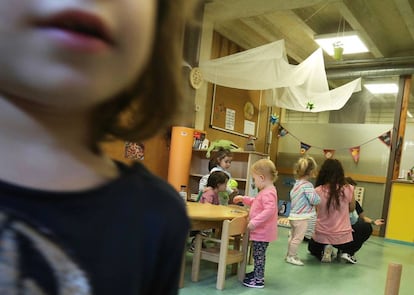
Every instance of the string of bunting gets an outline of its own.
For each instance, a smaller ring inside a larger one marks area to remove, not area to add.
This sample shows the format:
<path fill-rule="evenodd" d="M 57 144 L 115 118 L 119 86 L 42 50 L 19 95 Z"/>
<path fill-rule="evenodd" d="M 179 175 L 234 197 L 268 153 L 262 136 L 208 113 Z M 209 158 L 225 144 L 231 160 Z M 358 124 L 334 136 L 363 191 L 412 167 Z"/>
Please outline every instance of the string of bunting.
<path fill-rule="evenodd" d="M 351 147 L 334 149 L 327 149 L 323 147 L 316 146 L 312 146 L 302 141 L 297 137 L 291 133 L 285 128 L 279 124 L 277 129 L 278 129 L 277 133 L 278 137 L 283 137 L 288 134 L 300 142 L 300 153 L 305 154 L 311 147 L 323 150 L 324 156 L 328 159 L 333 157 L 335 152 L 339 150 L 349 150 L 350 153 L 355 163 L 358 163 L 359 161 L 361 146 L 365 145 L 373 141 L 378 139 L 382 142 L 389 148 L 391 144 L 391 130 L 388 131 L 380 135 L 365 142 L 360 144 L 361 145 Z"/>

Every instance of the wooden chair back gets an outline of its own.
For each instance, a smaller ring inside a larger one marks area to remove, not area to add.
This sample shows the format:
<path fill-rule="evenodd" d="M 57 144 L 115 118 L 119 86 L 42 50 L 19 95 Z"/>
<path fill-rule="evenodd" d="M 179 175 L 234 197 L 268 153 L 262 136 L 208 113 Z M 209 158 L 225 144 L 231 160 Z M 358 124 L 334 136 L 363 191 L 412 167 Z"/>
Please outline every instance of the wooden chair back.
<path fill-rule="evenodd" d="M 238 268 L 237 274 L 240 281 L 244 279 L 249 241 L 249 236 L 247 228 L 247 217 L 238 217 L 231 220 L 227 220 L 223 221 L 220 239 L 208 237 L 204 237 L 200 234 L 196 235 L 194 255 L 193 254 L 192 277 L 192 281 L 198 281 L 199 279 L 200 260 L 207 260 L 218 264 L 217 281 L 216 288 L 222 290 L 225 284 L 226 269 L 227 265 L 232 264 L 237 266 L 232 269 L 234 274 Z M 215 245 L 211 247 L 202 248 L 203 241 L 212 241 Z"/>

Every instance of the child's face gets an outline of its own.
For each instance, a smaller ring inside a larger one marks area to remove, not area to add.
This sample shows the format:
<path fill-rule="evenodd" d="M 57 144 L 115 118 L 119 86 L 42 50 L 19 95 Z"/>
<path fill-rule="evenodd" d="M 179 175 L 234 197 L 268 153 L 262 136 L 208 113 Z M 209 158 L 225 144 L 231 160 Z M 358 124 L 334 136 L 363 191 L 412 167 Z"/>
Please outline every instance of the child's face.
<path fill-rule="evenodd" d="M 224 183 L 218 184 L 217 189 L 219 192 L 223 192 L 227 191 L 227 181 Z"/>
<path fill-rule="evenodd" d="M 267 183 L 266 178 L 264 175 L 255 173 L 253 171 L 252 176 L 254 180 L 254 183 L 257 188 L 260 189 L 264 188 L 266 184 Z"/>
<path fill-rule="evenodd" d="M 219 163 L 220 167 L 221 167 L 226 170 L 230 168 L 232 160 L 232 157 L 229 157 L 228 156 L 224 157 L 222 160 L 221 159 Z"/>
<path fill-rule="evenodd" d="M 27 101 L 33 105 L 53 107 L 57 110 L 70 108 L 91 107 L 114 96 L 134 81 L 142 72 L 151 50 L 156 16 L 156 0 L 118 0 L 114 1 L 82 0 L 1 0 L 0 5 L 0 96 L 6 95 L 20 101 Z"/>

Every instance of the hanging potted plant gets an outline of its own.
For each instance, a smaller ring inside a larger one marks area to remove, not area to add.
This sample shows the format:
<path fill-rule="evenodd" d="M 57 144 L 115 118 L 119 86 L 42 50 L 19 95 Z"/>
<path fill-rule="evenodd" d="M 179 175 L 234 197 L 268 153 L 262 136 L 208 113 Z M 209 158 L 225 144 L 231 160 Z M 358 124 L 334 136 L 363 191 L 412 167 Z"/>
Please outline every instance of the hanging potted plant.
<path fill-rule="evenodd" d="M 343 52 L 344 49 L 343 44 L 341 41 L 337 41 L 333 43 L 333 45 L 334 53 L 333 58 L 338 61 L 342 60 Z"/>

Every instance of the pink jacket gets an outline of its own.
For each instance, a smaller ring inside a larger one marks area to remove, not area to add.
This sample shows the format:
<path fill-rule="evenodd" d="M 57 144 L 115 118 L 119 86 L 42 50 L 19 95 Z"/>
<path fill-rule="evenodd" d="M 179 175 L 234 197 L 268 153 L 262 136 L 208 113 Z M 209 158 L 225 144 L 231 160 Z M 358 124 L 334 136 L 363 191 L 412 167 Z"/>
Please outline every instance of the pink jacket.
<path fill-rule="evenodd" d="M 273 241 L 277 239 L 277 231 L 278 205 L 278 200 L 276 188 L 274 186 L 261 190 L 257 196 L 253 197 L 243 196 L 243 203 L 251 207 L 249 213 L 249 218 L 250 222 L 255 226 L 254 230 L 250 232 L 250 240 L 257 241 L 269 242 Z"/>

